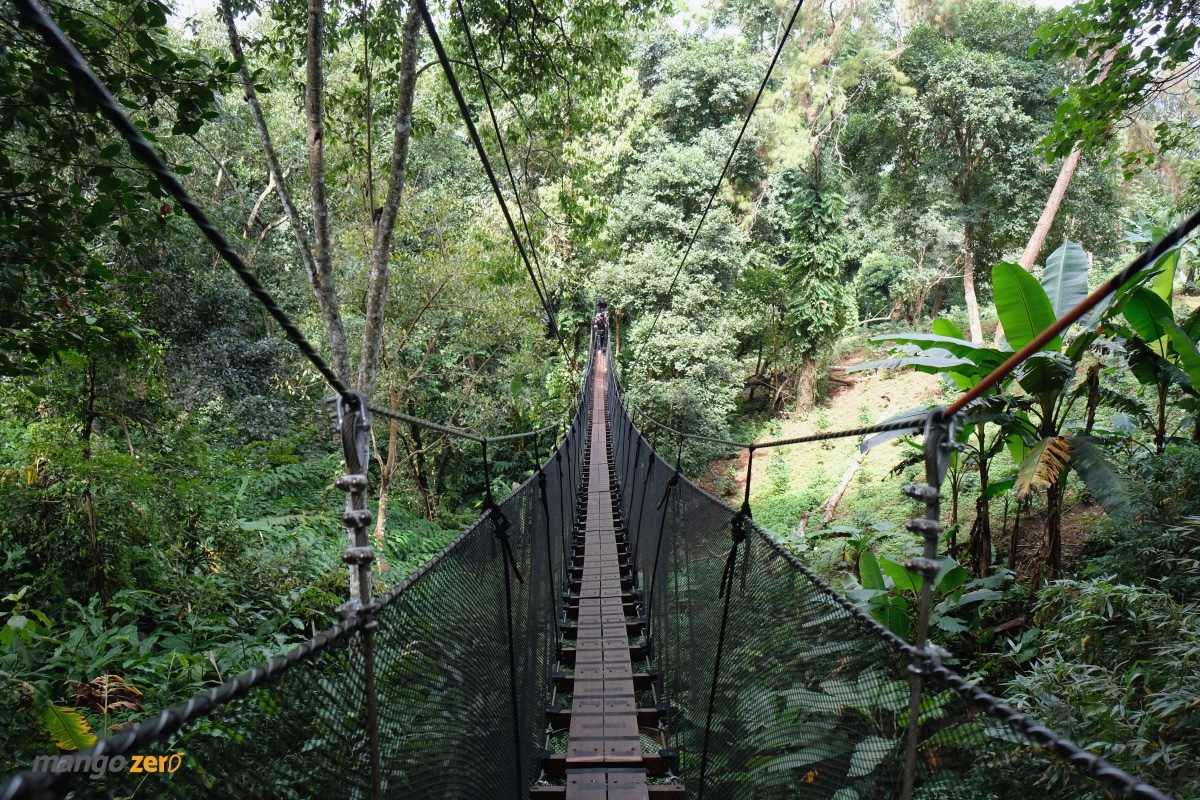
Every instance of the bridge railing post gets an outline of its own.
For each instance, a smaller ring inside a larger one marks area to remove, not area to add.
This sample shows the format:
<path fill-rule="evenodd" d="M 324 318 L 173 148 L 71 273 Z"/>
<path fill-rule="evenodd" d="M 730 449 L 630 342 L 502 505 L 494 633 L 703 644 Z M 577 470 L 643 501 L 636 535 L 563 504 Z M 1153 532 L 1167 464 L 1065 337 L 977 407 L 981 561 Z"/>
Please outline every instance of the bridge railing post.
<path fill-rule="evenodd" d="M 351 391 L 336 397 L 338 429 L 342 444 L 346 468 L 345 474 L 336 481 L 337 488 L 346 493 L 345 509 L 342 517 L 350 544 L 341 556 L 349 568 L 350 599 L 339 609 L 348 618 L 362 614 L 367 618 L 358 635 L 358 643 L 362 660 L 368 745 L 373 800 L 381 800 L 383 795 L 373 639 L 373 634 L 378 622 L 372 618 L 376 607 L 372 600 L 370 565 L 376 556 L 369 542 L 368 528 L 372 520 L 372 514 L 366 507 L 371 422 L 365 397 L 360 393 Z"/>
<path fill-rule="evenodd" d="M 904 563 L 905 568 L 922 577 L 917 631 L 910 668 L 912 675 L 910 707 L 908 720 L 904 779 L 901 800 L 911 800 L 915 785 L 915 772 L 920 722 L 920 711 L 924 678 L 932 664 L 940 659 L 940 649 L 928 643 L 929 620 L 932 602 L 932 585 L 939 571 L 938 550 L 940 534 L 940 489 L 948 469 L 952 452 L 960 447 L 957 443 L 958 417 L 946 414 L 944 408 L 937 408 L 930 413 L 926 421 L 924 447 L 927 484 L 909 484 L 902 489 L 907 496 L 925 503 L 925 516 L 907 521 L 906 528 L 924 539 L 922 556 L 911 558 Z"/>

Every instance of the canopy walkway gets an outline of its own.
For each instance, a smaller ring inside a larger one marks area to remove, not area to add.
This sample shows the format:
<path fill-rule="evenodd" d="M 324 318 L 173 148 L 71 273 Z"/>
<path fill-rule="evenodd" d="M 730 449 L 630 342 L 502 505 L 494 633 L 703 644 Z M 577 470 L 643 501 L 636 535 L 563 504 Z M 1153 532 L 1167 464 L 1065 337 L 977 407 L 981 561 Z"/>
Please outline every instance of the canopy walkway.
<path fill-rule="evenodd" d="M 1163 794 L 1047 729 L 967 681 L 927 639 L 931 585 L 937 572 L 939 492 L 958 411 L 1121 285 L 1200 223 L 1195 214 L 948 408 L 913 419 L 819 437 L 926 428 L 927 485 L 905 490 L 927 508 L 908 528 L 925 540 L 925 555 L 907 564 L 925 578 L 916 642 L 899 639 L 834 590 L 754 522 L 748 498 L 735 510 L 689 482 L 641 433 L 627 410 L 610 353 L 593 341 L 571 425 L 547 460 L 522 486 L 498 503 L 488 491 L 481 516 L 427 564 L 378 599 L 371 594 L 367 469 L 371 414 L 393 416 L 481 443 L 488 488 L 488 443 L 543 433 L 531 432 L 489 439 L 368 405 L 330 370 L 179 183 L 54 23 L 33 0 L 16 0 L 22 13 L 68 68 L 82 93 L 94 101 L 336 392 L 347 474 L 336 484 L 345 494 L 351 593 L 343 621 L 301 645 L 208 692 L 101 741 L 88 751 L 52 757 L 0 785 L 0 800 L 55 797 L 266 798 L 547 798 L 626 800 L 654 798 L 880 800 L 887 798 L 1167 798 Z"/>

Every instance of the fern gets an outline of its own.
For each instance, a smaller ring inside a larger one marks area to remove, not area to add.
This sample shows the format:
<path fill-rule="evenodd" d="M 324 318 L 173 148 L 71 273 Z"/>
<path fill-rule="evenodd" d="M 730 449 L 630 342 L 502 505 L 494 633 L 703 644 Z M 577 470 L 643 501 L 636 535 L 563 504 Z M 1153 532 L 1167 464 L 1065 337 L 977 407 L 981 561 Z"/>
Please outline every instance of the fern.
<path fill-rule="evenodd" d="M 42 711 L 41 718 L 54 743 L 59 749 L 71 751 L 82 750 L 95 744 L 97 737 L 91 731 L 86 721 L 77 711 L 65 706 L 48 705 Z"/>

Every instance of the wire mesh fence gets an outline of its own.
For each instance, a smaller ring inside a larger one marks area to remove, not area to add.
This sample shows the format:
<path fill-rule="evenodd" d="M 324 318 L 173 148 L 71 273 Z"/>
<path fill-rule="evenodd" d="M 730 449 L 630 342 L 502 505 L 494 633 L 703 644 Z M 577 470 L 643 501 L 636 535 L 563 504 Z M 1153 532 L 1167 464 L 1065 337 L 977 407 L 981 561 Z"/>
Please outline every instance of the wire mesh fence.
<path fill-rule="evenodd" d="M 608 400 L 614 439 L 614 454 L 648 622 L 647 633 L 661 676 L 661 696 L 671 706 L 671 725 L 683 782 L 702 800 L 793 798 L 871 800 L 902 797 L 906 738 L 910 712 L 912 648 L 872 621 L 826 585 L 764 531 L 748 520 L 748 536 L 732 561 L 738 512 L 681 477 L 631 423 L 613 380 Z M 1028 734 L 1036 725 L 976 690 L 949 669 L 940 666 L 926 674 L 920 707 L 914 798 L 966 800 L 1039 796 L 1060 798 L 1163 797 L 1159 793 L 1048 732 L 1035 744 Z M 727 610 L 722 577 L 729 588 Z"/>

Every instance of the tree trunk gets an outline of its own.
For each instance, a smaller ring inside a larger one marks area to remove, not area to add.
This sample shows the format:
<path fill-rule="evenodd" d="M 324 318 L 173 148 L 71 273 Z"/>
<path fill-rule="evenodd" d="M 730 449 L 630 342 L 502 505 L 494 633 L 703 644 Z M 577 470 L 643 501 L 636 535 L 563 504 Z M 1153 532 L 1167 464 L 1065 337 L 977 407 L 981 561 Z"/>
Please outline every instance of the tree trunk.
<path fill-rule="evenodd" d="M 1170 383 L 1160 382 L 1158 386 L 1157 411 L 1157 418 L 1154 439 L 1156 453 L 1162 455 L 1165 450 L 1165 444 L 1167 421 L 1166 413 L 1167 409 L 1167 399 Z"/>
<path fill-rule="evenodd" d="M 1024 503 L 1018 499 L 1016 506 L 1014 524 L 1009 542 L 1008 563 L 1008 567 L 1016 573 L 1019 537 L 1019 532 L 1023 507 Z"/>
<path fill-rule="evenodd" d="M 422 439 L 422 429 L 418 426 L 412 425 L 410 431 L 414 445 L 411 460 L 414 482 L 422 498 L 424 518 L 432 521 L 436 514 L 436 507 L 434 502 L 433 491 L 430 485 L 428 471 L 426 455 L 426 447 Z"/>
<path fill-rule="evenodd" d="M 375 390 L 385 322 L 385 312 L 394 228 L 404 188 L 411 133 L 412 112 L 417 74 L 418 36 L 421 26 L 421 18 L 415 0 L 411 4 L 404 24 L 399 77 L 400 81 L 388 188 L 380 218 L 375 227 L 371 258 L 371 271 L 367 295 L 363 344 L 359 368 L 358 388 L 370 402 Z"/>
<path fill-rule="evenodd" d="M 1045 242 L 1074 174 L 1081 156 L 1081 150 L 1078 143 L 1061 165 L 1058 177 L 1032 235 L 1029 240 L 1019 263 L 1025 270 L 1030 270 Z"/>
<path fill-rule="evenodd" d="M 963 245 L 964 277 L 964 291 L 969 321 L 970 334 L 972 342 L 976 344 L 983 344 L 983 335 L 979 307 L 975 288 L 973 223 L 969 220 L 964 222 L 964 241 Z"/>
<path fill-rule="evenodd" d="M 944 288 L 943 284 L 939 282 L 932 291 L 932 297 L 930 311 L 930 319 L 936 319 L 940 313 L 941 308 L 944 297 Z M 913 312 L 908 320 L 910 324 L 915 324 L 919 321 L 924 304 L 926 298 L 920 298 L 920 302 L 915 304 Z"/>
<path fill-rule="evenodd" d="M 334 372 L 347 381 L 350 374 L 347 342 L 340 313 L 340 305 L 333 287 L 332 275 L 323 273 L 314 256 L 303 221 L 293 202 L 270 135 L 245 59 L 236 28 L 230 0 L 221 0 L 220 6 L 233 56 L 243 64 L 239 75 L 254 125 L 259 135 L 270 176 L 285 212 L 318 305 L 329 340 Z"/>
<path fill-rule="evenodd" d="M 387 513 L 389 502 L 390 487 L 396 464 L 399 434 L 398 420 L 390 418 L 388 422 L 388 441 L 386 458 L 377 457 L 380 467 L 379 494 L 374 538 L 376 550 L 381 550 L 383 546 L 387 527 Z M 389 408 L 393 411 L 399 411 L 399 390 L 394 389 L 389 392 Z M 388 565 L 380 558 L 380 571 L 386 570 Z"/>
<path fill-rule="evenodd" d="M 1085 422 L 1084 435 L 1091 435 L 1094 426 L 1096 413 L 1100 403 L 1100 384 L 1099 377 L 1100 363 L 1089 366 L 1086 379 L 1087 397 L 1086 418 Z"/>
<path fill-rule="evenodd" d="M 1054 186 L 1019 262 L 1026 271 L 1030 270 L 1043 246 L 1076 170 L 1082 153 L 1080 146 L 1077 142 L 1062 165 Z M 1116 50 L 1112 49 L 1104 56 L 1105 64 L 1095 83 L 1101 83 L 1106 77 Z M 998 325 L 993 341 L 998 344 L 1003 335 L 1003 325 Z"/>
<path fill-rule="evenodd" d="M 975 429 L 978 440 L 978 470 L 980 485 L 976 505 L 976 517 L 971 530 L 969 547 L 972 569 L 978 577 L 984 577 L 990 572 L 991 566 L 992 535 L 990 525 L 990 501 L 987 495 L 989 479 L 989 459 L 986 455 L 985 444 L 984 425 L 978 424 Z"/>
<path fill-rule="evenodd" d="M 92 451 L 91 442 L 97 414 L 95 408 L 97 394 L 96 385 L 96 375 L 97 367 L 95 357 L 89 352 L 87 357 L 86 376 L 86 398 L 82 430 L 83 450 L 82 458 L 85 475 L 83 497 L 85 523 L 89 537 L 89 550 L 91 562 L 93 590 L 107 601 L 108 597 L 102 549 L 98 535 L 98 518 L 92 489 L 91 460 Z"/>
<path fill-rule="evenodd" d="M 1061 516 L 1062 488 L 1057 482 L 1053 482 L 1047 489 L 1047 505 L 1046 536 L 1047 556 L 1046 560 L 1047 570 L 1047 581 L 1057 580 L 1061 567 Z"/>

